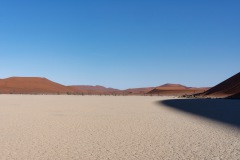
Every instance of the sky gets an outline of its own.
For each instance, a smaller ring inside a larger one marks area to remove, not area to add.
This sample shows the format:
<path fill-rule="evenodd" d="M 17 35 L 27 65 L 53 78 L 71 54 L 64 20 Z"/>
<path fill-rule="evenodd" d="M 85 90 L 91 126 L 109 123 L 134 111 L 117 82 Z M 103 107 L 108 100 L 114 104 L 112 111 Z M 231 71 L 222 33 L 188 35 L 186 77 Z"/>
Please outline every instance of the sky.
<path fill-rule="evenodd" d="M 45 77 L 56 82 L 66 85 L 76 85 L 80 84 L 91 85 L 101 85 L 121 89 L 139 87 L 157 86 L 167 83 L 177 83 L 189 86 L 200 87 L 213 86 L 227 78 L 239 72 L 240 66 L 240 0 L 200 0 L 196 1 L 188 0 L 123 0 L 119 1 L 107 0 L 43 0 L 39 1 L 25 0 L 0 0 L 0 79 L 14 76 L 33 77 Z"/>

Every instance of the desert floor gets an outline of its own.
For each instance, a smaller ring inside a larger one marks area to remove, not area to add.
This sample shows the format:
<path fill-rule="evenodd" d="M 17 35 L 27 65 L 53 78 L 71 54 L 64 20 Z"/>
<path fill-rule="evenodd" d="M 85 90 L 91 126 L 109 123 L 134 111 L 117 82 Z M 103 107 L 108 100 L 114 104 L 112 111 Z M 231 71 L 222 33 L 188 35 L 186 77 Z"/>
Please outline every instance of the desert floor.
<path fill-rule="evenodd" d="M 141 159 L 139 160 L 164 159 L 174 160 L 181 159 L 191 159 L 195 160 L 202 159 L 211 160 L 240 159 L 240 100 L 200 100 L 170 99 L 169 97 L 119 96 L 64 96 L 4 95 L 0 95 L 0 159 L 21 160 L 33 160 L 37 159 L 46 160 L 53 160 L 57 159 L 62 160 L 75 159 L 90 160 L 94 159 L 99 160 L 106 159 L 117 160 L 129 159 L 127 160 Z"/>

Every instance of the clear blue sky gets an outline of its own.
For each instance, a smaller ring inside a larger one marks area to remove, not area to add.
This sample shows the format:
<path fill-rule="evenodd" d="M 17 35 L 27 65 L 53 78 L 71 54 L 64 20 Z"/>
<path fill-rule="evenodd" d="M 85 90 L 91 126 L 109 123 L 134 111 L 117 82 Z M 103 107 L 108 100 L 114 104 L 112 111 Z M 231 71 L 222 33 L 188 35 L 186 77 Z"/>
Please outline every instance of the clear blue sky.
<path fill-rule="evenodd" d="M 12 76 L 33 76 L 44 77 L 66 85 L 77 84 L 103 85 L 122 89 L 132 87 L 156 86 L 166 83 L 179 83 L 189 86 L 211 86 L 240 71 L 240 0 L 200 0 L 196 1 L 190 0 L 123 0 L 119 1 L 109 0 L 41 0 L 37 1 L 29 0 L 0 0 L 0 79 Z"/>

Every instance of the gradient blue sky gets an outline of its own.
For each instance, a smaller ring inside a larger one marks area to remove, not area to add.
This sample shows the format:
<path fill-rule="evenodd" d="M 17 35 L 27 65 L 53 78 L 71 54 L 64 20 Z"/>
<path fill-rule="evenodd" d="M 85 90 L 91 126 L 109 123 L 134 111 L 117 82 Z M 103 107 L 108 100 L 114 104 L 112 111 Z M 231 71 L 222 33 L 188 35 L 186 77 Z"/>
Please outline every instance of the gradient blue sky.
<path fill-rule="evenodd" d="M 0 79 L 12 76 L 33 76 L 44 77 L 66 85 L 79 84 L 101 85 L 123 89 L 133 87 L 157 86 L 166 83 L 179 83 L 189 86 L 212 86 L 238 72 L 240 67 L 240 0 L 200 0 L 196 1 L 190 0 L 123 0 L 119 1 L 109 0 L 41 0 L 37 1 L 29 0 L 0 0 Z"/>

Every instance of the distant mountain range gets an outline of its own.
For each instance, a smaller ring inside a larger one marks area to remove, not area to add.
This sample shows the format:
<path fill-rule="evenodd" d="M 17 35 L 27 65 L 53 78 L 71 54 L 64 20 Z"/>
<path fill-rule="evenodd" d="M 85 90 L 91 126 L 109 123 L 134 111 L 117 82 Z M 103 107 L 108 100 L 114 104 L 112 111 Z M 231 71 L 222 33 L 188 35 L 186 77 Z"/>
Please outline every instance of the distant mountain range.
<path fill-rule="evenodd" d="M 74 90 L 78 90 L 78 92 L 82 92 L 88 94 L 122 94 L 126 95 L 131 94 L 145 94 L 153 89 L 154 89 L 154 87 L 140 88 L 134 88 L 123 90 L 116 89 L 112 88 L 107 88 L 103 86 L 95 85 L 97 86 L 83 85 L 74 85 L 76 86 L 71 86 L 69 87 L 76 89 Z"/>
<path fill-rule="evenodd" d="M 12 77 L 4 79 L 0 79 L 0 93 L 3 94 L 143 94 L 153 89 L 153 87 L 145 88 L 136 88 L 124 90 L 122 90 L 111 88 L 107 88 L 103 86 L 96 85 L 96 86 L 85 85 L 81 85 L 65 86 L 49 80 L 45 78 L 35 77 Z"/>
<path fill-rule="evenodd" d="M 84 93 L 87 94 L 120 94 L 121 91 L 117 89 L 111 88 L 107 88 L 103 86 L 98 85 L 94 86 L 88 85 L 74 85 L 72 86 L 68 86 L 71 88 L 77 91 L 78 92 Z"/>
<path fill-rule="evenodd" d="M 105 95 L 142 95 L 147 94 L 145 95 L 176 96 L 187 95 L 187 97 L 193 95 L 196 97 L 204 97 L 227 98 L 240 98 L 240 72 L 235 75 L 231 77 L 217 85 L 211 88 L 206 87 L 204 88 L 189 87 L 179 84 L 170 84 L 170 83 L 155 87 L 137 88 L 133 88 L 122 90 L 111 88 L 107 88 L 103 86 L 95 85 L 97 86 L 83 85 L 77 85 L 67 86 L 59 84 L 60 83 L 53 82 L 45 78 L 33 77 L 12 77 L 4 79 L 0 79 L 0 94 L 74 94 Z"/>
<path fill-rule="evenodd" d="M 169 95 L 177 95 L 193 93 L 197 93 L 201 91 L 204 91 L 209 88 L 196 88 L 188 87 L 178 84 L 167 84 L 160 86 L 156 87 L 136 88 L 132 88 L 124 90 L 122 90 L 111 88 L 107 88 L 103 86 L 95 85 L 97 86 L 83 85 L 79 85 L 65 86 L 49 80 L 45 78 L 33 77 L 11 77 L 4 79 L 0 79 L 0 94 L 92 94 L 121 95 L 140 95 L 144 94 Z"/>

